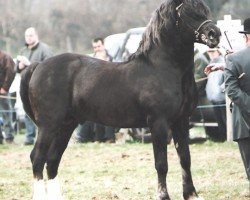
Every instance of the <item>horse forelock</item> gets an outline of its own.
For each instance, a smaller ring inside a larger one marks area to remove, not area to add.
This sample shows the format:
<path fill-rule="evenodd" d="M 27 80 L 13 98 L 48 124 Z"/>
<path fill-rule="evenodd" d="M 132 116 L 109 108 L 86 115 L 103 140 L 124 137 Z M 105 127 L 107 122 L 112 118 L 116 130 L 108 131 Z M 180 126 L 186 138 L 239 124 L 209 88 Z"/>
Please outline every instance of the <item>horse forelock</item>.
<path fill-rule="evenodd" d="M 184 5 L 181 9 L 181 15 L 183 15 L 183 18 L 193 16 L 195 15 L 198 18 L 206 18 L 210 17 L 210 10 L 208 6 L 202 1 L 204 0 L 186 0 Z"/>
<path fill-rule="evenodd" d="M 162 3 L 158 9 L 156 9 L 154 13 L 153 13 L 149 23 L 148 24 L 146 29 L 142 36 L 142 39 L 140 43 L 137 51 L 129 57 L 129 60 L 139 56 L 142 55 L 147 55 L 149 51 L 152 47 L 154 45 L 158 46 L 162 41 L 162 37 L 165 32 L 176 22 L 176 14 L 175 7 L 176 9 L 175 1 L 173 0 L 168 0 L 163 3 Z"/>

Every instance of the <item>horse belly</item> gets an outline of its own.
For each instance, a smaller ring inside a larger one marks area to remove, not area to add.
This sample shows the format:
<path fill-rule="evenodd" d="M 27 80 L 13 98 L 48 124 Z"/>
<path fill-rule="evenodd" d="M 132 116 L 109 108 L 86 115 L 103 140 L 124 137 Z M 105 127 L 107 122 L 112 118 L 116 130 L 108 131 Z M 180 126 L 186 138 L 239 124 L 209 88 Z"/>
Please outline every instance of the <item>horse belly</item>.
<path fill-rule="evenodd" d="M 140 127 L 144 127 L 147 126 L 146 123 L 146 116 L 142 109 L 141 109 L 134 103 L 130 100 L 122 98 L 123 99 L 117 98 L 111 98 L 105 97 L 107 98 L 103 98 L 101 101 L 95 102 L 97 101 L 90 100 L 83 106 L 84 105 L 79 106 L 77 115 L 84 121 L 91 121 L 115 127 L 126 128 Z"/>

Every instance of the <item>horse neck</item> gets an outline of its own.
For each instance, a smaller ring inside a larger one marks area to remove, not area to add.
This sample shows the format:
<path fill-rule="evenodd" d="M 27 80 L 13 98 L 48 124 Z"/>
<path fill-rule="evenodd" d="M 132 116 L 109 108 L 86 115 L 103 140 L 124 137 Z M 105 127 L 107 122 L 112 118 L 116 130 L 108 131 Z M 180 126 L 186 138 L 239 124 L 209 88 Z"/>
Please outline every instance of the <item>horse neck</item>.
<path fill-rule="evenodd" d="M 184 43 L 179 40 L 167 41 L 166 39 L 166 43 L 164 43 L 160 45 L 152 47 L 152 48 L 149 52 L 149 58 L 152 62 L 163 63 L 170 63 L 174 66 L 177 66 L 181 68 L 193 68 L 194 64 L 193 65 L 194 51 L 194 44 L 192 43 Z M 155 57 L 156 58 L 158 59 L 156 61 Z"/>

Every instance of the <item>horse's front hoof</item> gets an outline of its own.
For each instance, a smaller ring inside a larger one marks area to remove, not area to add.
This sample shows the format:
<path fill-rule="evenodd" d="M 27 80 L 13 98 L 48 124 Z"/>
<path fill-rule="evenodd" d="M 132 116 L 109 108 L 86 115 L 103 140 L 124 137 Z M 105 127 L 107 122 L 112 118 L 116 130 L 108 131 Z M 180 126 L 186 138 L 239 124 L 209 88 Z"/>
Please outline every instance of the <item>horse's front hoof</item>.
<path fill-rule="evenodd" d="M 204 200 L 204 198 L 198 196 L 196 192 L 193 192 L 190 196 L 189 194 L 187 198 L 187 196 L 183 198 L 186 200 Z"/>
<path fill-rule="evenodd" d="M 171 200 L 168 194 L 169 193 L 163 192 L 158 192 L 157 195 L 156 200 Z"/>
<path fill-rule="evenodd" d="M 204 200 L 204 198 L 200 197 L 192 197 L 188 198 L 188 200 Z"/>

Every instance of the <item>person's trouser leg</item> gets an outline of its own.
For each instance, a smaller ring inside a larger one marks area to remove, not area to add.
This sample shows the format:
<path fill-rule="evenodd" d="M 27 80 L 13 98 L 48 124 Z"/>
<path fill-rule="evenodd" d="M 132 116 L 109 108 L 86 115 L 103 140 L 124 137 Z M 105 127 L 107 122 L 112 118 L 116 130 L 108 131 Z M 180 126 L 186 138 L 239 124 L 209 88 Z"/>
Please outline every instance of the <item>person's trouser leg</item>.
<path fill-rule="evenodd" d="M 30 144 L 34 143 L 35 138 L 36 134 L 36 127 L 32 120 L 26 115 L 25 118 L 24 123 L 25 121 L 26 131 L 26 135 L 25 142 L 26 144 Z"/>
<path fill-rule="evenodd" d="M 2 111 L 3 125 L 3 130 L 5 133 L 5 140 L 9 142 L 13 141 L 14 137 L 14 130 L 12 126 L 12 114 L 13 110 L 11 109 L 10 100 L 11 99 L 5 98 L 1 98 L 0 101 L 0 107 Z M 5 96 L 8 97 L 8 95 Z"/>
<path fill-rule="evenodd" d="M 78 126 L 78 130 L 76 136 L 77 141 L 82 142 L 92 142 L 93 140 L 93 122 L 87 121 L 83 124 Z"/>
<path fill-rule="evenodd" d="M 241 139 L 237 141 L 238 143 L 238 144 L 240 151 L 241 155 L 244 165 L 246 171 L 247 177 L 250 183 L 250 138 L 244 138 L 246 139 Z"/>
<path fill-rule="evenodd" d="M 4 137 L 3 139 L 2 129 L 0 125 L 0 144 L 3 144 L 3 141 Z"/>
<path fill-rule="evenodd" d="M 115 140 L 115 128 L 114 128 L 110 126 L 105 126 L 105 140 Z"/>
<path fill-rule="evenodd" d="M 222 141 L 225 141 L 227 136 L 226 125 L 226 111 L 225 107 L 219 106 L 225 103 L 221 102 L 218 102 L 220 103 L 214 103 L 212 104 L 216 107 L 213 108 L 214 110 L 215 117 L 218 124 L 218 128 L 219 132 L 218 139 Z"/>
<path fill-rule="evenodd" d="M 95 138 L 94 136 L 95 141 L 99 142 L 103 142 L 104 141 L 105 129 L 104 125 L 96 123 L 94 125 Z"/>

